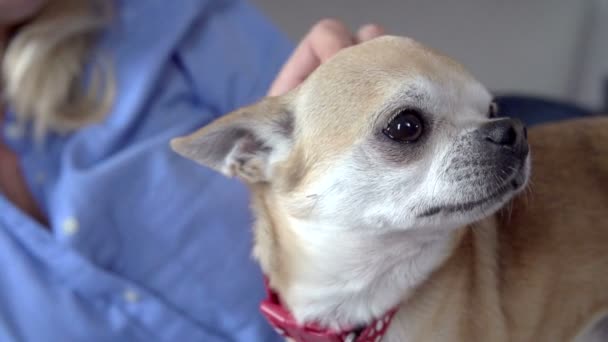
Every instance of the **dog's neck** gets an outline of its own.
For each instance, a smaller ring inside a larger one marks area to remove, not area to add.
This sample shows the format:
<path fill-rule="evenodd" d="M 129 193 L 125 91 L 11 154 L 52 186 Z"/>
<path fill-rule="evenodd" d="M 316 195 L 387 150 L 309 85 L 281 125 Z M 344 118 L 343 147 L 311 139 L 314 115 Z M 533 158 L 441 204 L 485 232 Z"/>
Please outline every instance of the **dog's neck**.
<path fill-rule="evenodd" d="M 373 227 L 359 227 L 355 230 L 344 227 L 330 226 L 290 217 L 277 201 L 269 201 L 269 196 L 258 195 L 254 201 L 257 221 L 255 254 L 271 284 L 297 320 L 303 323 L 316 322 L 331 328 L 339 329 L 367 324 L 397 306 L 443 262 L 453 249 L 459 236 L 459 232 L 434 231 L 430 233 L 422 230 L 380 233 Z"/>

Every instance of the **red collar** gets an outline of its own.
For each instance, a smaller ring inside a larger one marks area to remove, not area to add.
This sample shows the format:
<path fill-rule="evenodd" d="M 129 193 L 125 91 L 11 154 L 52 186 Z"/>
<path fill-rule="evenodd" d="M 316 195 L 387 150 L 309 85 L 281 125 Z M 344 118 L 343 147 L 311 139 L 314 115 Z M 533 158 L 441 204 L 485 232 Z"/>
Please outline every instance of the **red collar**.
<path fill-rule="evenodd" d="M 299 325 L 288 310 L 282 306 L 278 294 L 269 288 L 267 280 L 266 282 L 267 297 L 260 305 L 261 312 L 280 335 L 293 339 L 294 342 L 376 342 L 381 340 L 389 326 L 397 310 L 396 308 L 391 310 L 365 327 L 357 329 L 349 329 L 342 331 L 336 331 L 320 327 L 316 324 Z"/>

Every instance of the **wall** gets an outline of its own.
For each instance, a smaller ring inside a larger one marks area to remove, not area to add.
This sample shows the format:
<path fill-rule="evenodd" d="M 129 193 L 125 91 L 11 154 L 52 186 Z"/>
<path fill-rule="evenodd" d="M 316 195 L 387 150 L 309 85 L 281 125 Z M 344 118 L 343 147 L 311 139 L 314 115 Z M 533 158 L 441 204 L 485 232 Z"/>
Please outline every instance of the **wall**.
<path fill-rule="evenodd" d="M 498 92 L 514 92 L 547 96 L 578 101 L 585 104 L 595 106 L 601 102 L 599 87 L 599 71 L 606 75 L 608 58 L 603 58 L 608 52 L 605 36 L 597 33 L 600 26 L 604 31 L 607 26 L 601 18 L 599 9 L 607 7 L 608 0 L 468 0 L 446 1 L 400 0 L 316 0 L 296 1 L 274 0 L 252 0 L 295 40 L 299 39 L 316 20 L 325 17 L 340 17 L 353 27 L 372 21 L 385 25 L 391 33 L 410 36 L 457 59 L 492 90 Z"/>

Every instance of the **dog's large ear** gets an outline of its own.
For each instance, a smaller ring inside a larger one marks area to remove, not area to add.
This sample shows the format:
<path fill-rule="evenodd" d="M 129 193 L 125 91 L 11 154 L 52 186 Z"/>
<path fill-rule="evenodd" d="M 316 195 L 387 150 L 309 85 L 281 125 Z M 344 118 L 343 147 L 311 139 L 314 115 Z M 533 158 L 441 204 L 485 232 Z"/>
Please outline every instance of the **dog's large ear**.
<path fill-rule="evenodd" d="M 174 151 L 205 166 L 212 168 L 230 177 L 236 176 L 250 183 L 266 182 L 272 178 L 272 168 L 275 163 L 287 157 L 291 148 L 294 120 L 292 115 L 281 102 L 279 98 L 267 98 L 258 103 L 231 113 L 217 120 L 188 136 L 173 139 L 170 144 Z"/>

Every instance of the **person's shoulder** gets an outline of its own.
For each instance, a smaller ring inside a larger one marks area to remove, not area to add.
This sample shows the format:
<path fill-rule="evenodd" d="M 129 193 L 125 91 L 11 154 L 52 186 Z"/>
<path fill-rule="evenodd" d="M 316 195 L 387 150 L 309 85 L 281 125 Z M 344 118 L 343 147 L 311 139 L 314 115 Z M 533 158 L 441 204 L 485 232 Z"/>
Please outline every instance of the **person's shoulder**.
<path fill-rule="evenodd" d="M 163 0 L 119 0 L 114 2 L 111 11 L 111 18 L 101 40 L 102 45 L 116 46 L 116 42 L 136 43 L 143 38 L 149 38 L 150 42 L 171 38 L 177 39 L 204 13 L 216 4 L 217 0 L 177 0 L 170 2 Z"/>
<path fill-rule="evenodd" d="M 170 3 L 165 0 L 120 0 L 116 4 L 112 21 L 101 40 L 101 58 L 109 57 L 118 91 L 111 120 L 128 121 L 132 118 L 139 120 L 164 120 L 161 115 L 175 115 L 176 109 L 161 111 L 146 104 L 146 115 L 139 115 L 143 104 L 157 103 L 151 100 L 169 96 L 180 87 L 186 87 L 193 101 L 190 105 L 198 107 L 189 112 L 196 113 L 209 112 L 211 119 L 264 96 L 270 84 L 291 51 L 293 45 L 264 15 L 248 2 L 241 0 L 178 0 Z"/>
<path fill-rule="evenodd" d="M 203 16 L 194 22 L 178 48 L 177 54 L 185 69 L 190 73 L 192 82 L 197 89 L 198 94 L 213 103 L 213 107 L 222 114 L 257 100 L 265 95 L 271 83 L 293 49 L 293 44 L 283 32 L 263 13 L 247 1 L 239 0 L 211 1 L 206 8 Z"/>

